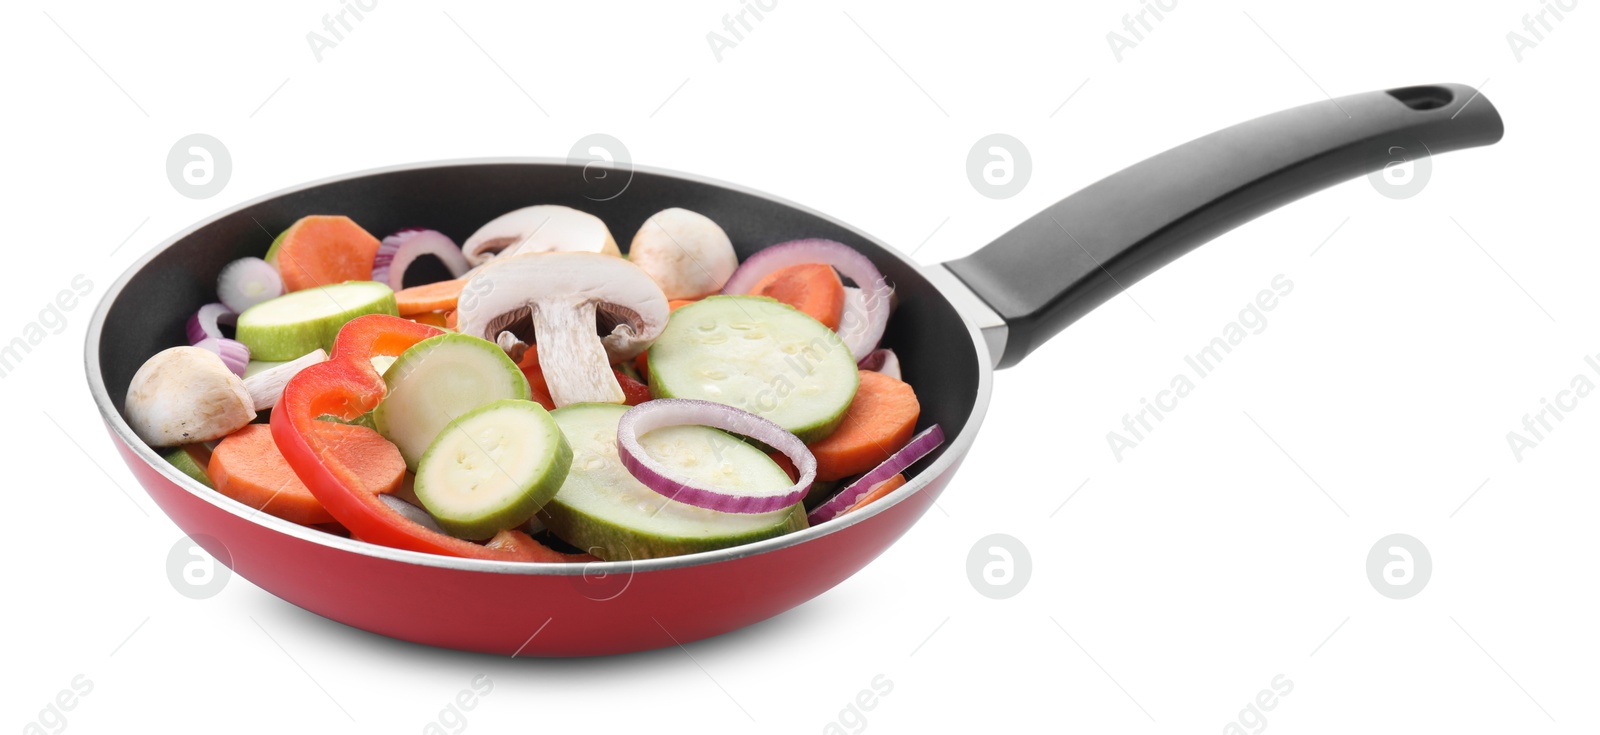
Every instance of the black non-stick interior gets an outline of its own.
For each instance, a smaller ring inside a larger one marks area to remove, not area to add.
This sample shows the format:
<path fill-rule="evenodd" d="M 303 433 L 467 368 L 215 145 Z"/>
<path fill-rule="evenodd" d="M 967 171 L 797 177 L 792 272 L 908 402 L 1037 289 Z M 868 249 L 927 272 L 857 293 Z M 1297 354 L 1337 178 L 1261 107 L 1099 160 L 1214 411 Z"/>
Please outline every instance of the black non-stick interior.
<path fill-rule="evenodd" d="M 899 301 L 883 343 L 899 355 L 906 380 L 915 388 L 923 409 L 919 427 L 939 422 L 951 438 L 961 432 L 974 406 L 979 386 L 982 356 L 952 305 L 904 259 L 866 236 L 823 217 L 756 194 L 655 172 L 599 171 L 566 164 L 512 162 L 425 166 L 348 178 L 284 193 L 220 217 L 173 243 L 130 278 L 108 310 L 99 350 L 102 374 L 112 400 L 120 407 L 133 373 L 155 351 L 185 343 L 185 322 L 199 306 L 215 300 L 216 275 L 225 264 L 239 257 L 264 256 L 274 236 L 306 214 L 344 214 L 380 238 L 403 227 L 433 227 L 461 243 L 480 226 L 502 213 L 533 204 L 564 204 L 602 217 L 623 250 L 649 215 L 672 206 L 702 213 L 725 228 L 742 260 L 763 247 L 793 239 L 815 237 L 838 240 L 868 254 L 894 287 Z"/>

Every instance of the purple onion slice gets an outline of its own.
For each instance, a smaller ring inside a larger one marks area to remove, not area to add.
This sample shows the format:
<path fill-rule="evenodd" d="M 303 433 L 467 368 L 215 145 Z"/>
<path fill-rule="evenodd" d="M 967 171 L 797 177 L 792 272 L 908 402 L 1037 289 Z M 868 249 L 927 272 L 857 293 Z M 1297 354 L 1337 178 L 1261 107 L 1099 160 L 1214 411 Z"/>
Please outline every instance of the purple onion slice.
<path fill-rule="evenodd" d="M 243 377 L 250 358 L 250 352 L 248 347 L 242 343 L 231 339 L 216 337 L 208 337 L 197 342 L 193 346 L 208 350 L 218 355 L 234 374 Z"/>
<path fill-rule="evenodd" d="M 461 250 L 447 235 L 431 229 L 409 228 L 399 231 L 384 238 L 374 260 L 372 275 L 372 280 L 387 284 L 395 291 L 402 290 L 405 272 L 417 258 L 426 255 L 437 256 L 454 278 L 460 278 L 469 269 L 469 265 Z"/>
<path fill-rule="evenodd" d="M 219 299 L 228 309 L 236 314 L 241 313 L 252 306 L 284 294 L 284 284 L 276 268 L 261 258 L 248 257 L 233 261 L 223 268 L 218 277 L 217 290 Z"/>
<path fill-rule="evenodd" d="M 943 443 L 944 435 L 940 425 L 934 424 L 911 438 L 907 445 L 892 455 L 877 467 L 863 475 L 808 514 L 808 523 L 813 526 L 837 517 L 870 491 L 873 487 L 901 473 L 917 461 L 926 456 Z"/>
<path fill-rule="evenodd" d="M 903 379 L 898 358 L 892 349 L 877 349 L 858 362 L 859 369 L 877 372 L 899 380 Z"/>
<path fill-rule="evenodd" d="M 816 477 L 816 459 L 799 438 L 769 420 L 735 407 L 709 401 L 686 399 L 658 399 L 642 403 L 625 412 L 618 423 L 617 448 L 622 465 L 643 484 L 667 498 L 690 505 L 720 512 L 754 514 L 778 511 L 800 502 Z M 640 437 L 656 429 L 683 425 L 697 425 L 720 429 L 756 440 L 786 455 L 794 464 L 800 476 L 796 483 L 784 489 L 758 494 L 734 494 L 718 488 L 697 486 L 677 478 L 673 469 L 657 461 L 641 446 Z"/>
<path fill-rule="evenodd" d="M 764 277 L 777 270 L 793 265 L 811 263 L 827 263 L 853 282 L 860 294 L 851 294 L 848 289 L 843 313 L 837 333 L 858 361 L 866 357 L 877 345 L 884 333 L 891 309 L 891 289 L 882 275 L 866 256 L 842 243 L 824 239 L 801 239 L 769 246 L 746 259 L 725 284 L 722 293 L 733 295 L 748 294 Z"/>
<path fill-rule="evenodd" d="M 201 307 L 187 322 L 187 336 L 190 344 L 195 345 L 208 338 L 222 339 L 224 336 L 219 327 L 219 323 L 231 323 L 237 315 L 222 303 L 212 303 Z"/>

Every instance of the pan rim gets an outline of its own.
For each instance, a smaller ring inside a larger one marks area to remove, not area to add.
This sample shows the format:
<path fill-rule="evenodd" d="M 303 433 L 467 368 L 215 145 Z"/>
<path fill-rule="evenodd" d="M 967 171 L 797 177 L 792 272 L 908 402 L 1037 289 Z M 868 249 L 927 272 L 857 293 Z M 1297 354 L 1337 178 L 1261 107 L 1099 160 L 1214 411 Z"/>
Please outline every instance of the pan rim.
<path fill-rule="evenodd" d="M 974 322 L 945 292 L 939 291 L 964 325 L 978 363 L 978 388 L 963 428 L 935 462 L 900 488 L 862 510 L 815 527 L 736 547 L 654 559 L 592 562 L 582 564 L 513 562 L 451 557 L 393 548 L 354 540 L 299 525 L 256 510 L 201 485 L 161 457 L 135 434 L 112 404 L 102 374 L 99 351 L 105 321 L 111 306 L 132 278 L 166 250 L 212 222 L 267 201 L 328 184 L 391 173 L 436 168 L 494 165 L 578 166 L 564 159 L 540 157 L 475 157 L 402 163 L 340 174 L 297 184 L 259 196 L 205 216 L 159 243 L 129 265 L 100 298 L 88 324 L 85 339 L 85 370 L 91 393 L 101 417 L 117 439 L 154 470 L 197 499 L 265 529 L 339 551 L 394 562 L 470 572 L 521 575 L 570 576 L 644 572 L 702 566 L 777 551 L 827 536 L 868 520 L 927 488 L 935 478 L 945 475 L 970 449 L 987 410 L 994 372 L 986 344 Z M 827 214 L 766 192 L 708 177 L 662 168 L 630 164 L 631 170 L 711 186 L 765 199 L 829 222 L 857 234 L 937 286 L 927 272 L 942 265 L 922 266 L 875 236 Z"/>

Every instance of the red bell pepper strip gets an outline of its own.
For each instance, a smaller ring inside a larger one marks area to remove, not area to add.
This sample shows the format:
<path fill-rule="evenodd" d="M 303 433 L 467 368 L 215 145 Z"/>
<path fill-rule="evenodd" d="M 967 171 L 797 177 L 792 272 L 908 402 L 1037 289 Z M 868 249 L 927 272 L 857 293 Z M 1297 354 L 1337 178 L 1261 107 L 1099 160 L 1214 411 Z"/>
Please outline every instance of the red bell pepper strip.
<path fill-rule="evenodd" d="M 375 356 L 396 356 L 422 340 L 444 332 L 434 327 L 387 315 L 366 315 L 350 321 L 338 333 L 330 360 L 305 368 L 287 383 L 270 419 L 274 441 L 294 471 L 325 509 L 357 538 L 380 545 L 447 556 L 508 561 L 584 561 L 576 555 L 560 555 L 519 531 L 502 531 L 490 545 L 480 545 L 433 531 L 402 516 L 379 499 L 380 488 L 367 487 L 340 455 L 339 433 L 321 430 L 330 424 L 317 419 L 325 414 L 349 421 L 375 408 L 385 395 L 386 385 L 369 360 Z"/>

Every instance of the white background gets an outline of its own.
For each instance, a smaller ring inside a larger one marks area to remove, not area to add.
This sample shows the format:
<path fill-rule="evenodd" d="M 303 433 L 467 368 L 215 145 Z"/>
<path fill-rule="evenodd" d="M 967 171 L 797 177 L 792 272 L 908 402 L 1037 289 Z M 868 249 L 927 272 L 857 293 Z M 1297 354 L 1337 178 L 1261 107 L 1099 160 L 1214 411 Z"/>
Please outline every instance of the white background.
<path fill-rule="evenodd" d="M 466 732 L 822 732 L 881 673 L 894 689 L 846 731 L 910 732 L 961 725 L 998 731 L 1219 732 L 1279 673 L 1295 686 L 1265 718 L 1271 732 L 1570 732 L 1595 728 L 1596 446 L 1600 399 L 1586 399 L 1518 462 L 1505 437 L 1571 381 L 1600 348 L 1593 218 L 1595 10 L 1581 4 L 1518 61 L 1506 39 L 1540 3 L 1347 2 L 1323 6 L 1183 1 L 1119 62 L 1105 40 L 1140 3 L 988 3 L 963 11 L 912 4 L 783 1 L 718 62 L 705 40 L 741 2 L 503 4 L 382 2 L 318 62 L 305 41 L 336 0 L 277 3 L 10 3 L 0 12 L 7 247 L 0 301 L 0 341 L 11 341 L 80 272 L 96 284 L 91 303 L 132 261 L 172 233 L 231 204 L 318 177 L 402 162 L 469 156 L 564 156 L 580 136 L 603 131 L 627 143 L 634 161 L 742 183 L 834 214 L 931 264 L 965 255 L 1051 202 L 1131 162 L 1242 119 L 1336 95 L 1445 80 L 1480 86 L 1507 119 L 1501 145 L 1437 158 L 1419 195 L 1390 200 L 1363 179 L 1330 189 L 1238 229 L 1133 287 L 997 378 L 985 432 L 940 506 L 872 566 L 817 600 L 757 627 L 679 649 L 588 661 L 508 660 L 420 648 L 355 631 L 292 607 L 237 577 L 213 599 L 190 601 L 168 584 L 166 555 L 180 536 L 120 464 L 89 400 L 81 369 L 87 302 L 0 382 L 7 467 L 3 728 L 18 732 L 81 673 L 94 687 L 66 717 L 69 732 L 354 730 L 421 732 L 473 678 L 487 673 L 495 688 L 467 718 Z M 1296 284 L 1269 319 L 1120 463 L 1105 440 L 1279 273 Z M 1031 150 L 1033 177 L 1018 196 L 994 201 L 977 193 L 964 172 L 969 147 L 995 131 L 1015 136 Z M 1426 543 L 1435 569 L 1423 592 L 1403 601 L 1380 596 L 1366 578 L 1366 554 L 1379 538 L 1398 531 Z M 997 602 L 976 593 L 965 572 L 969 550 L 989 533 L 1011 534 L 1030 550 L 1034 571 L 1021 595 Z M 195 131 L 218 137 L 232 153 L 233 177 L 217 197 L 191 201 L 164 174 L 169 147 Z"/>

